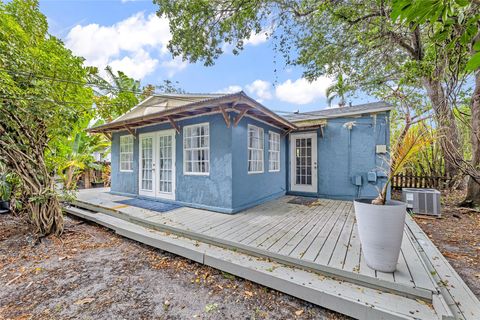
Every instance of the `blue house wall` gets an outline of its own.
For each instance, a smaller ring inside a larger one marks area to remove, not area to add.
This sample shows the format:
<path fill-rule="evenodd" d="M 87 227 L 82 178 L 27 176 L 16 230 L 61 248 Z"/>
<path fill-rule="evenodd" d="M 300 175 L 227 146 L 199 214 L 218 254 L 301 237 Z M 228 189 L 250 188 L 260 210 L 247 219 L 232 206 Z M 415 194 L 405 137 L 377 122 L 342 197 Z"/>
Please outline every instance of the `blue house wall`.
<path fill-rule="evenodd" d="M 285 138 L 281 136 L 281 155 L 280 172 L 268 172 L 268 130 L 281 134 L 281 130 L 245 116 L 237 126 L 227 127 L 222 115 L 216 114 L 178 121 L 178 125 L 182 128 L 189 125 L 208 122 L 210 130 L 210 172 L 208 176 L 198 175 L 183 175 L 183 129 L 176 136 L 176 201 L 184 204 L 223 212 L 232 213 L 284 194 L 286 190 Z M 139 139 L 134 139 L 133 172 L 120 172 L 119 167 L 119 146 L 120 136 L 130 134 L 126 131 L 114 133 L 112 139 L 112 155 L 111 192 L 126 195 L 138 195 L 139 147 Z M 247 127 L 249 123 L 264 128 L 264 173 L 248 174 Z M 136 129 L 138 134 L 171 129 L 169 122 Z M 232 120 L 236 114 L 230 114 Z"/>
<path fill-rule="evenodd" d="M 329 119 L 323 130 L 316 130 L 318 147 L 318 191 L 314 193 L 300 193 L 290 191 L 290 164 L 288 139 L 283 136 L 282 130 L 248 117 L 243 117 L 237 126 L 227 127 L 221 114 L 207 115 L 178 121 L 181 131 L 176 136 L 176 203 L 228 213 L 236 212 L 287 193 L 342 199 L 352 199 L 358 197 L 375 197 L 378 189 L 385 183 L 386 178 L 378 178 L 375 183 L 367 182 L 367 173 L 374 171 L 381 177 L 382 167 L 386 169 L 385 154 L 375 154 L 376 145 L 389 145 L 389 133 L 388 112 L 374 116 L 365 116 L 353 118 L 341 118 Z M 183 175 L 183 126 L 209 122 L 210 134 L 210 172 L 208 176 Z M 126 195 L 138 195 L 139 149 L 139 139 L 134 139 L 133 158 L 133 172 L 119 172 L 119 146 L 120 136 L 129 134 L 126 130 L 112 134 L 112 155 L 111 192 Z M 248 151 L 247 144 L 249 124 L 264 128 L 264 173 L 248 174 Z M 268 134 L 269 130 L 279 133 L 281 137 L 280 172 L 269 172 L 269 151 Z M 137 129 L 137 134 L 173 129 L 168 122 Z M 362 176 L 362 185 L 360 189 L 352 183 L 352 176 Z M 353 121 L 356 123 L 351 130 L 345 129 L 344 123 Z M 236 114 L 229 115 L 232 120 Z"/>
<path fill-rule="evenodd" d="M 377 189 L 382 187 L 387 179 L 379 177 L 375 183 L 368 181 L 367 176 L 368 172 L 376 172 L 380 177 L 387 167 L 386 154 L 376 154 L 376 145 L 389 145 L 389 119 L 388 112 L 374 116 L 368 115 L 354 118 L 348 117 L 329 119 L 323 130 L 323 137 L 320 129 L 316 130 L 317 138 L 318 167 L 317 171 L 318 179 L 318 190 L 316 194 L 294 192 L 289 190 L 289 194 L 299 194 L 337 199 L 350 200 L 358 197 L 373 198 L 378 194 Z M 359 188 L 352 183 L 352 176 L 362 176 L 362 186 Z M 344 124 L 352 121 L 356 123 L 351 130 L 347 129 Z M 290 187 L 290 172 L 287 178 Z"/>
<path fill-rule="evenodd" d="M 249 117 L 243 117 L 238 126 L 233 128 L 232 146 L 233 162 L 233 207 L 235 212 L 280 196 L 286 193 L 286 140 L 281 130 Z M 263 128 L 264 132 L 264 173 L 248 174 L 248 125 L 253 125 Z M 269 130 L 280 134 L 280 172 L 269 172 Z"/>

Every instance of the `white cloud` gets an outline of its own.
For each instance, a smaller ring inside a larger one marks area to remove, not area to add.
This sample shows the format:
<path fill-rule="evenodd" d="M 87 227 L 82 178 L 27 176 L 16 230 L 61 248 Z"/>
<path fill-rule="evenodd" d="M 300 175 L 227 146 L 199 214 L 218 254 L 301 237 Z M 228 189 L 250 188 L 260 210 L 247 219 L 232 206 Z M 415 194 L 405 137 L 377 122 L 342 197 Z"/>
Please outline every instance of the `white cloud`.
<path fill-rule="evenodd" d="M 121 59 L 112 60 L 109 64 L 113 70 L 119 70 L 123 72 L 129 76 L 135 79 L 141 79 L 146 75 L 152 72 L 156 68 L 158 64 L 158 60 L 151 58 L 150 54 L 144 50 L 140 50 L 132 56 L 126 56 Z"/>
<path fill-rule="evenodd" d="M 272 33 L 268 30 L 264 30 L 266 31 L 262 31 L 259 33 L 251 35 L 249 39 L 245 39 L 244 41 L 244 45 L 249 45 L 256 46 L 265 42 L 268 41 L 269 34 Z"/>
<path fill-rule="evenodd" d="M 167 76 L 170 78 L 175 74 L 180 71 L 186 68 L 188 64 L 187 62 L 182 60 L 182 59 L 178 57 L 173 59 L 165 61 L 162 62 L 161 66 L 165 68 L 167 72 Z"/>
<path fill-rule="evenodd" d="M 106 26 L 97 24 L 77 25 L 70 30 L 66 38 L 66 46 L 76 54 L 85 57 L 87 65 L 93 65 L 103 69 L 110 63 L 114 69 L 123 71 L 130 76 L 137 78 L 142 78 L 150 73 L 154 72 L 156 67 L 160 66 L 165 67 L 170 76 L 186 67 L 186 63 L 172 59 L 166 47 L 171 36 L 167 19 L 158 17 L 153 13 L 146 16 L 142 11 L 112 25 Z"/>
<path fill-rule="evenodd" d="M 268 100 L 272 98 L 273 96 L 271 90 L 271 86 L 270 82 L 262 80 L 257 79 L 250 84 L 245 86 L 248 93 L 253 94 L 254 94 L 259 98 L 262 100 Z"/>
<path fill-rule="evenodd" d="M 216 92 L 219 93 L 227 93 L 227 94 L 231 93 L 235 93 L 241 91 L 242 91 L 242 87 L 238 85 L 231 85 L 218 91 Z"/>
<path fill-rule="evenodd" d="M 275 92 L 277 99 L 283 101 L 301 105 L 310 103 L 322 98 L 326 98 L 326 89 L 333 83 L 332 79 L 325 77 L 320 77 L 311 83 L 304 78 L 300 78 L 294 81 L 289 79 L 282 83 L 277 86 Z"/>

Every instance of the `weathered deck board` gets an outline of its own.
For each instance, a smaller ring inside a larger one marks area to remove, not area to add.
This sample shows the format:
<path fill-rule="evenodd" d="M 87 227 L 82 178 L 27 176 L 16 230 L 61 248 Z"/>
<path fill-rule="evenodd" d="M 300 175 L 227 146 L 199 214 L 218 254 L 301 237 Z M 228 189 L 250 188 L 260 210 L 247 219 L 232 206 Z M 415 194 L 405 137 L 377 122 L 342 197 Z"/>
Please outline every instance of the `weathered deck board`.
<path fill-rule="evenodd" d="M 281 238 L 279 238 L 277 242 L 271 245 L 267 250 L 274 252 L 279 252 L 290 244 L 295 245 L 293 244 L 298 243 L 298 239 L 302 239 L 308 230 L 317 224 L 319 220 L 327 211 L 328 206 L 332 204 L 333 201 L 327 201 L 321 204 L 323 205 L 316 208 L 313 210 L 314 216 L 309 220 L 306 223 L 298 224 L 287 232 L 283 234 Z M 287 247 L 287 252 L 289 252 Z"/>
<path fill-rule="evenodd" d="M 280 245 L 277 247 L 271 248 L 271 251 L 276 252 L 283 255 L 291 255 L 294 250 L 303 240 L 311 231 L 313 229 L 321 223 L 322 219 L 331 212 L 331 210 L 335 205 L 335 201 L 323 201 L 322 205 L 317 212 L 315 219 L 310 223 L 306 225 L 298 232 L 286 243 L 280 249 Z"/>
<path fill-rule="evenodd" d="M 303 239 L 301 239 L 299 243 L 295 244 L 294 250 L 287 255 L 295 258 L 302 259 L 305 253 L 314 240 L 317 236 L 320 231 L 325 228 L 328 221 L 334 217 L 335 211 L 338 205 L 334 205 L 328 213 L 324 215 L 314 228 L 311 229 Z"/>
<path fill-rule="evenodd" d="M 353 212 L 354 211 L 350 211 L 349 215 L 339 238 L 336 246 L 328 262 L 329 266 L 341 269 L 347 270 L 345 267 L 345 262 L 347 254 L 350 244 L 350 238 L 352 234 L 355 223 L 355 218 Z"/>
<path fill-rule="evenodd" d="M 348 246 L 348 250 L 346 254 L 345 262 L 343 268 L 344 270 L 353 272 L 358 273 L 360 269 L 360 265 L 361 247 L 358 232 L 358 228 L 356 224 L 354 224 L 350 237 Z"/>
<path fill-rule="evenodd" d="M 273 228 L 271 234 L 267 238 L 263 240 L 259 240 L 255 245 L 259 248 L 267 249 L 274 244 L 289 232 L 293 230 L 296 230 L 295 227 L 300 228 L 311 221 L 315 217 L 316 213 L 316 208 L 308 208 L 308 209 L 299 214 L 291 214 L 291 219 L 287 221 L 282 225 L 278 228 Z"/>
<path fill-rule="evenodd" d="M 320 232 L 318 232 L 315 238 L 309 246 L 302 258 L 310 261 L 314 261 L 334 227 L 337 222 L 340 218 L 342 213 L 347 205 L 346 201 L 338 205 L 333 214 L 331 219 L 328 220 Z"/>
<path fill-rule="evenodd" d="M 241 228 L 227 235 L 226 234 L 226 239 L 239 242 L 246 238 L 247 238 L 258 232 L 261 228 L 269 227 L 278 222 L 277 219 L 272 219 L 272 215 L 265 215 L 261 218 L 255 218 L 250 221 L 246 223 L 244 228 Z M 285 217 L 293 210 L 290 206 L 282 206 L 281 208 L 273 209 L 276 213 L 282 212 Z"/>
<path fill-rule="evenodd" d="M 315 258 L 315 262 L 321 264 L 328 265 L 339 239 L 340 238 L 350 213 L 351 205 L 347 204 L 344 208 L 342 212 L 340 213 L 340 217 L 337 222 L 332 229 L 329 235 Z"/>

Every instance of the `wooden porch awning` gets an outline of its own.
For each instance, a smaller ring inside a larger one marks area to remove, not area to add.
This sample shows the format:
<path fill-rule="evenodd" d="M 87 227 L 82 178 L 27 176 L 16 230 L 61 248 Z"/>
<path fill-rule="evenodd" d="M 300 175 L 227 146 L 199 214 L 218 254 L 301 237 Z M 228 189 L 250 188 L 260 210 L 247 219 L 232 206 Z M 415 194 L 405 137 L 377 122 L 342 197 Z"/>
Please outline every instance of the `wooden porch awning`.
<path fill-rule="evenodd" d="M 142 115 L 138 115 L 135 109 L 140 107 L 146 100 L 133 109 L 128 113 L 109 123 L 89 129 L 89 132 L 96 133 L 106 133 L 114 131 L 125 130 L 165 122 L 171 123 L 184 118 L 217 112 L 224 114 L 227 112 L 235 112 L 242 116 L 248 115 L 283 129 L 284 130 L 295 130 L 297 126 L 265 107 L 241 91 L 233 94 L 217 95 L 213 95 L 213 99 L 209 97 L 203 98 L 199 101 L 185 103 L 179 106 L 160 108 L 160 111 Z M 153 97 L 164 97 L 168 99 L 169 95 L 158 95 Z M 177 99 L 183 95 L 170 95 L 175 96 Z"/>

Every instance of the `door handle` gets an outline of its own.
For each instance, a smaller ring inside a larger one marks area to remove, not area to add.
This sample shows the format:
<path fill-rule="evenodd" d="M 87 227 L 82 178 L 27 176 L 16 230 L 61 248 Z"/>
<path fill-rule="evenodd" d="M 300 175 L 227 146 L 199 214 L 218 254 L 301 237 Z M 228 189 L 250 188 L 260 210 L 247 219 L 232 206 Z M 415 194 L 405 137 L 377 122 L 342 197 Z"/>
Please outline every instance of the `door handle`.
<path fill-rule="evenodd" d="M 314 169 L 317 169 L 317 162 L 314 162 Z"/>

